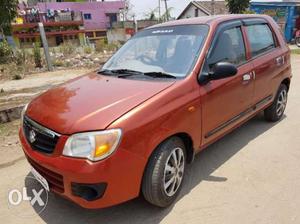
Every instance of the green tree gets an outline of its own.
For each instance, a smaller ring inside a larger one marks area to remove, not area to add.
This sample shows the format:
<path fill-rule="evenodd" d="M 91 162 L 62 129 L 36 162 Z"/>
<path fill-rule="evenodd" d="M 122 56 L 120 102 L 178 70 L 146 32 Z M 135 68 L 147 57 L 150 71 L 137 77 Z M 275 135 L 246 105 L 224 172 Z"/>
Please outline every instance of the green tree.
<path fill-rule="evenodd" d="M 250 0 L 226 0 L 227 4 L 228 9 L 229 7 L 229 12 L 233 14 L 240 14 L 247 10 L 249 6 L 250 2 Z"/>
<path fill-rule="evenodd" d="M 15 18 L 17 16 L 18 0 L 0 0 L 0 32 L 5 35 L 10 34 L 11 30 L 11 23 Z"/>

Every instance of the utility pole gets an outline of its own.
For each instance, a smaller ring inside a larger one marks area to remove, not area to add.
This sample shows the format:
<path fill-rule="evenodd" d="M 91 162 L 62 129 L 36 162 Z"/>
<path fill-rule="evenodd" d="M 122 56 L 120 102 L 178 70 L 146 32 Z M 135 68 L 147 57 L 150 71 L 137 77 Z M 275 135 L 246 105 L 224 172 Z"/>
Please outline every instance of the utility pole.
<path fill-rule="evenodd" d="M 165 4 L 166 16 L 166 21 L 169 21 L 169 14 L 167 2 L 169 0 L 164 0 Z"/>
<path fill-rule="evenodd" d="M 137 22 L 136 17 L 137 16 L 133 15 L 133 21 L 135 33 L 139 32 L 138 31 L 138 20 Z"/>
<path fill-rule="evenodd" d="M 215 15 L 215 0 L 211 0 L 211 15 Z"/>
<path fill-rule="evenodd" d="M 158 18 L 158 22 L 160 22 L 161 18 L 161 0 L 158 0 L 158 14 L 159 12 Z"/>
<path fill-rule="evenodd" d="M 49 51 L 47 39 L 46 37 L 44 28 L 43 23 L 39 22 L 41 23 L 38 23 L 39 30 L 43 46 L 44 50 L 44 52 L 47 64 L 48 70 L 49 71 L 53 71 L 53 67 L 52 65 L 50 56 Z"/>

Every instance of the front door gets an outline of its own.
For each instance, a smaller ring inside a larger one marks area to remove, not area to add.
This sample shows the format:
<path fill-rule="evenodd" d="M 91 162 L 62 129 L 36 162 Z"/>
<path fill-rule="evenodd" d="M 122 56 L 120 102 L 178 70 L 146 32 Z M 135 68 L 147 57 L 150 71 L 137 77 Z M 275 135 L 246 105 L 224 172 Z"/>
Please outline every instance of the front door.
<path fill-rule="evenodd" d="M 238 67 L 238 72 L 235 76 L 219 80 L 214 80 L 200 87 L 202 106 L 202 144 L 203 146 L 211 142 L 231 128 L 245 116 L 249 113 L 252 102 L 254 89 L 253 74 L 253 68 L 251 63 L 247 63 L 246 52 L 244 37 L 242 30 L 242 25 L 240 21 L 236 21 L 226 25 L 222 25 L 218 30 L 207 57 L 203 68 L 202 73 L 206 73 L 218 62 L 229 62 L 234 64 Z"/>

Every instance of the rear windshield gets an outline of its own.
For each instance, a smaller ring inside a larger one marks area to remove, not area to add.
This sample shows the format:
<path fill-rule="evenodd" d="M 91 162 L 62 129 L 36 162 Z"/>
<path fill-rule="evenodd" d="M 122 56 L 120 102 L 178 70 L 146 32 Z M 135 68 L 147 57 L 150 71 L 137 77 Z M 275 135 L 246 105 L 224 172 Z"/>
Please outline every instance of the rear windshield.
<path fill-rule="evenodd" d="M 173 26 L 147 29 L 138 33 L 132 38 L 104 65 L 103 69 L 107 69 L 111 70 L 118 69 L 129 69 L 144 72 L 162 72 L 171 74 L 179 78 L 184 77 L 189 73 L 200 53 L 209 29 L 207 25 L 187 25 L 183 26 Z"/>

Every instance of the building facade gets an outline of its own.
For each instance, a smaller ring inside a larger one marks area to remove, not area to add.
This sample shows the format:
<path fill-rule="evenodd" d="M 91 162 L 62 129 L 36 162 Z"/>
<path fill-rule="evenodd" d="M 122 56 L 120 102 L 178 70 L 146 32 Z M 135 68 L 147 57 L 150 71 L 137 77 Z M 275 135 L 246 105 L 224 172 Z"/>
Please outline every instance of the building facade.
<path fill-rule="evenodd" d="M 92 41 L 105 37 L 108 29 L 111 28 L 113 22 L 116 22 L 120 20 L 120 11 L 125 7 L 125 3 L 122 1 L 108 1 L 98 2 L 70 2 L 42 3 L 37 4 L 38 8 L 42 11 L 46 11 L 50 9 L 55 10 L 59 10 L 63 8 L 68 8 L 77 12 L 81 12 L 83 17 L 83 24 L 85 31 L 86 36 Z"/>
<path fill-rule="evenodd" d="M 177 19 L 191 18 L 196 17 L 214 15 L 229 14 L 228 9 L 224 0 L 216 0 L 213 2 L 210 0 L 203 0 L 201 1 L 194 1 L 190 2 L 180 15 L 179 15 Z"/>
<path fill-rule="evenodd" d="M 45 2 L 38 2 L 32 6 L 22 3 L 19 5 L 20 11 L 15 23 L 12 24 L 13 36 L 17 46 L 24 47 L 31 47 L 33 42 L 39 41 L 38 22 L 43 22 L 45 29 L 47 38 L 50 46 L 56 46 L 66 41 L 79 44 L 83 44 L 86 42 L 85 38 L 88 38 L 92 42 L 102 38 L 106 38 L 107 30 L 111 28 L 113 23 L 120 20 L 120 10 L 125 7 L 125 3 L 122 1 L 93 2 L 91 1 L 55 2 L 51 1 Z"/>

